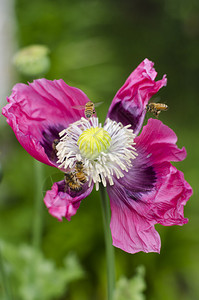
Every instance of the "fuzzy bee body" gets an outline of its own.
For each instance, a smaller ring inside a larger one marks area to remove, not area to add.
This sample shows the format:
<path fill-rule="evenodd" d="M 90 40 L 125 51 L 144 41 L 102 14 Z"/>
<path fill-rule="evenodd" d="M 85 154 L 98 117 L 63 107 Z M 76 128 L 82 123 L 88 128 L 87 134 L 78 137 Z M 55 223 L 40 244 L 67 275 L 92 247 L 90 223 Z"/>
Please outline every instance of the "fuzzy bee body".
<path fill-rule="evenodd" d="M 55 161 L 56 159 L 57 161 L 57 152 L 58 152 L 56 147 L 58 144 L 60 140 L 58 139 L 54 139 L 52 143 L 52 150 L 50 154 L 51 160 Z"/>
<path fill-rule="evenodd" d="M 55 153 L 57 153 L 56 145 L 57 146 L 59 142 L 59 139 L 55 139 L 52 144 L 52 148 Z"/>
<path fill-rule="evenodd" d="M 146 105 L 146 110 L 152 113 L 157 117 L 158 117 L 161 111 L 165 111 L 169 108 L 168 107 L 166 104 L 160 103 L 150 103 Z"/>
<path fill-rule="evenodd" d="M 87 102 L 85 106 L 85 110 L 84 113 L 86 118 L 89 119 L 93 116 L 94 113 L 95 115 L 95 107 L 93 102 L 89 101 L 90 102 Z"/>
<path fill-rule="evenodd" d="M 87 177 L 85 172 L 84 171 L 84 167 L 82 162 L 81 161 L 77 161 L 75 165 L 75 167 L 74 171 L 66 173 L 65 174 L 65 180 L 64 178 L 66 185 L 71 189 L 69 190 L 75 191 L 79 191 L 82 189 L 82 185 L 87 182 Z"/>
<path fill-rule="evenodd" d="M 86 173 L 84 171 L 84 167 L 82 162 L 81 161 L 77 161 L 79 162 L 76 162 L 75 169 L 75 175 L 78 180 L 82 183 L 88 182 L 87 181 Z"/>
<path fill-rule="evenodd" d="M 84 108 L 84 114 L 87 119 L 90 119 L 95 113 L 95 107 L 96 107 L 102 104 L 102 102 L 99 102 L 94 104 L 93 102 L 89 101 L 84 105 L 81 105 L 73 106 L 73 108 L 79 110 L 83 110 Z"/>
<path fill-rule="evenodd" d="M 65 178 L 64 178 L 66 185 L 67 186 L 73 191 L 79 191 L 83 188 L 82 187 L 80 183 L 77 179 L 74 172 L 67 172 L 69 173 L 65 173 Z"/>

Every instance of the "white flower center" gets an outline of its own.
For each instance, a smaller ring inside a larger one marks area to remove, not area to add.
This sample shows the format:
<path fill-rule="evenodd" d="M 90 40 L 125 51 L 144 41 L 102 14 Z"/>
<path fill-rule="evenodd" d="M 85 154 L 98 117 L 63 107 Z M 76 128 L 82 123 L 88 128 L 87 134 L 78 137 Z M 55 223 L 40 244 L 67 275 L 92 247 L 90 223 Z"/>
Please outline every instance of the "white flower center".
<path fill-rule="evenodd" d="M 81 161 L 83 165 L 85 174 L 86 174 L 89 181 L 89 187 L 93 181 L 96 185 L 96 189 L 98 190 L 100 181 L 105 187 L 109 182 L 110 186 L 114 184 L 114 177 L 120 178 L 124 176 L 124 172 L 127 172 L 132 166 L 132 161 L 137 155 L 136 150 L 134 147 L 135 143 L 134 140 L 135 136 L 132 129 L 129 129 L 130 125 L 124 126 L 120 123 L 107 119 L 103 127 L 103 129 L 97 118 L 93 117 L 88 120 L 84 118 L 74 123 L 70 124 L 68 128 L 60 132 L 60 141 L 56 147 L 58 152 L 57 153 L 59 168 L 66 172 L 74 172 L 77 161 Z"/>

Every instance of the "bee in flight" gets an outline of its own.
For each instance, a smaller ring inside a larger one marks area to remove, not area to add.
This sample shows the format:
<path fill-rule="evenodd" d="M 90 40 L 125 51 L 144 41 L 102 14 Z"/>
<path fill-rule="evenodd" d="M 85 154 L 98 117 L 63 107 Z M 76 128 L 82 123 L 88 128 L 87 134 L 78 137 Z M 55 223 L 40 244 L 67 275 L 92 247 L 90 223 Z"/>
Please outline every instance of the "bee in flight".
<path fill-rule="evenodd" d="M 146 110 L 154 114 L 154 116 L 158 117 L 161 111 L 165 111 L 169 108 L 168 107 L 166 104 L 160 103 L 150 103 L 146 105 Z"/>
<path fill-rule="evenodd" d="M 75 166 L 75 170 L 72 172 L 65 173 L 65 181 L 66 185 L 68 185 L 71 190 L 75 191 L 79 191 L 82 189 L 82 185 L 87 182 L 87 177 L 85 172 L 84 171 L 84 167 L 82 162 L 81 161 L 77 161 Z"/>
<path fill-rule="evenodd" d="M 95 115 L 95 107 L 99 106 L 99 105 L 103 103 L 101 102 L 99 102 L 94 104 L 94 103 L 90 101 L 85 104 L 86 105 L 80 106 L 82 105 L 73 106 L 74 110 L 75 109 L 81 110 L 84 109 L 84 113 L 86 118 L 89 119 L 93 116 L 94 113 Z"/>

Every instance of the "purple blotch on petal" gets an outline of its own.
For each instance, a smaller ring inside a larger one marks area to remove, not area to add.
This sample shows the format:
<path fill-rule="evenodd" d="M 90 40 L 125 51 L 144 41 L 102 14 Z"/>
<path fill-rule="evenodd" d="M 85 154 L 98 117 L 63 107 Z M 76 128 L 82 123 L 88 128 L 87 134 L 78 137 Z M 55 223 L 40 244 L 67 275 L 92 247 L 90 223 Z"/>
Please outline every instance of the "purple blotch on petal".
<path fill-rule="evenodd" d="M 158 92 L 160 88 L 166 85 L 167 81 L 165 74 L 162 79 L 158 81 L 155 80 L 157 73 L 153 67 L 154 63 L 146 59 L 130 74 L 123 86 L 119 89 L 114 98 L 112 102 L 108 112 L 107 117 L 117 122 L 121 122 L 124 126 L 125 125 L 131 124 L 131 128 L 133 129 L 135 134 L 137 135 L 141 128 L 146 112 L 146 106 L 151 97 Z"/>
<path fill-rule="evenodd" d="M 11 126 L 18 140 L 28 153 L 38 160 L 51 166 L 55 166 L 55 165 L 46 153 L 46 148 L 44 152 L 43 144 L 44 132 L 47 132 L 50 127 L 62 125 L 62 128 L 67 128 L 69 124 L 78 120 L 84 116 L 84 110 L 76 110 L 72 107 L 75 105 L 80 105 L 84 106 L 89 100 L 87 96 L 79 89 L 69 86 L 62 80 L 57 80 L 51 81 L 43 78 L 43 79 L 34 80 L 33 83 L 25 84 L 17 84 L 13 87 L 11 95 L 7 99 L 9 103 L 2 109 L 2 113 L 7 119 L 8 124 Z"/>
<path fill-rule="evenodd" d="M 82 199 L 86 198 L 91 192 L 93 188 L 93 183 L 89 188 L 88 186 L 88 182 L 85 183 L 80 191 L 73 191 L 66 187 L 64 180 L 62 180 L 62 181 L 54 183 L 51 189 L 52 190 L 47 191 L 45 196 L 44 198 L 44 202 L 46 205 L 50 214 L 55 217 L 60 221 L 61 221 L 63 217 L 70 221 L 71 217 L 76 214 L 76 212 L 80 205 Z"/>
<path fill-rule="evenodd" d="M 43 147 L 46 154 L 49 158 L 52 161 L 56 163 L 56 162 L 58 159 L 56 155 L 55 151 L 53 148 L 53 144 L 54 140 L 58 140 L 60 139 L 59 134 L 64 128 L 62 125 L 55 125 L 57 126 L 52 126 L 47 129 L 44 129 L 46 130 L 42 132 L 43 138 L 42 142 L 41 143 L 42 147 Z"/>
<path fill-rule="evenodd" d="M 154 168 L 150 165 L 150 161 L 148 161 L 145 157 L 140 154 L 135 160 L 132 161 L 133 165 L 131 169 L 126 173 L 125 172 L 125 176 L 116 181 L 116 186 L 118 185 L 122 187 L 122 192 L 127 196 L 126 199 L 126 205 L 128 205 L 132 206 L 132 200 L 137 202 L 141 200 L 144 194 L 146 194 L 151 191 L 154 187 L 156 182 L 157 177 Z"/>

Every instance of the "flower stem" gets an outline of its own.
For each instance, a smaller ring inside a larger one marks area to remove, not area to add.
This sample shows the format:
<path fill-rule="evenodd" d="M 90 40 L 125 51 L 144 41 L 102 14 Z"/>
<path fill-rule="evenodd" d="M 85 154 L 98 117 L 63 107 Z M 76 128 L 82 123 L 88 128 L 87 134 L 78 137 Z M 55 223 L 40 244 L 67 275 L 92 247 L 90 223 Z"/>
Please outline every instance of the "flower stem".
<path fill-rule="evenodd" d="M 110 227 L 110 208 L 109 201 L 105 188 L 100 184 L 101 203 L 102 207 L 102 211 L 104 227 L 105 241 L 106 248 L 107 266 L 107 271 L 108 291 L 108 300 L 113 300 L 113 294 L 115 286 L 115 271 L 114 252 L 114 248 L 112 245 L 112 239 Z"/>
<path fill-rule="evenodd" d="M 43 205 L 42 196 L 42 183 L 43 173 L 42 171 L 43 167 L 42 163 L 39 162 L 35 160 L 34 162 L 35 176 L 35 213 L 33 225 L 33 246 L 35 250 L 38 250 L 40 246 L 41 241 L 42 229 L 42 209 Z"/>
<path fill-rule="evenodd" d="M 11 300 L 13 299 L 11 291 L 9 282 L 8 277 L 6 273 L 6 270 L 5 269 L 2 253 L 0 248 L 0 272 L 2 283 L 2 287 L 4 288 L 5 292 L 5 299 L 7 300 Z"/>

